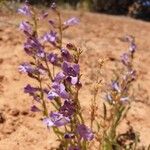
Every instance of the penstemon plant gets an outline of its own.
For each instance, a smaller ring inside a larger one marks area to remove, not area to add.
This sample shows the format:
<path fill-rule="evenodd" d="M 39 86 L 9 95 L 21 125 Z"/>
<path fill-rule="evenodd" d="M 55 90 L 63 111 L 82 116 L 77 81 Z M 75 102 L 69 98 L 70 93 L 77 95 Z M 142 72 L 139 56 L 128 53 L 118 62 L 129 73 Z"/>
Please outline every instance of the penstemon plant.
<path fill-rule="evenodd" d="M 58 22 L 49 19 L 49 23 L 53 29 L 43 35 L 39 35 L 38 30 L 39 22 L 48 17 L 48 13 L 45 13 L 38 15 L 37 11 L 26 2 L 24 6 L 19 9 L 18 12 L 28 17 L 28 21 L 21 22 L 20 29 L 24 32 L 26 39 L 24 46 L 25 53 L 30 57 L 30 61 L 22 63 L 19 67 L 19 71 L 26 74 L 38 84 L 35 86 L 29 84 L 24 87 L 24 92 L 32 96 L 34 103 L 31 107 L 31 111 L 38 112 L 43 114 L 43 122 L 49 129 L 51 128 L 56 135 L 59 142 L 58 150 L 83 150 L 92 149 L 92 142 L 98 143 L 97 149 L 104 150 L 121 149 L 121 145 L 118 144 L 116 129 L 124 118 L 129 108 L 130 86 L 131 88 L 132 83 L 136 78 L 136 73 L 133 67 L 133 60 L 136 47 L 134 39 L 130 36 L 126 37 L 126 41 L 130 43 L 129 52 L 123 54 L 120 61 L 123 63 L 124 67 L 120 73 L 115 76 L 106 92 L 106 101 L 104 101 L 103 106 L 104 111 L 103 115 L 99 115 L 97 110 L 98 106 L 97 99 L 101 82 L 97 81 L 93 94 L 94 97 L 92 101 L 90 126 L 86 125 L 86 121 L 83 114 L 79 98 L 79 92 L 82 87 L 79 60 L 83 50 L 70 43 L 64 46 L 63 39 L 63 33 L 66 29 L 79 23 L 79 19 L 74 17 L 69 19 L 64 22 L 62 20 L 61 13 L 54 2 L 50 7 L 58 19 Z M 104 65 L 102 60 L 100 66 Z M 49 49 L 46 47 L 49 43 Z M 134 149 L 136 144 L 131 148 Z"/>
<path fill-rule="evenodd" d="M 133 63 L 134 55 L 136 51 L 136 47 L 137 48 L 133 37 L 131 36 L 127 36 L 124 40 L 129 43 L 129 48 L 128 52 L 124 53 L 121 57 L 121 61 L 124 66 L 121 70 L 117 72 L 115 69 L 115 76 L 112 80 L 108 90 L 106 92 L 106 100 L 109 104 L 110 114 L 109 118 L 107 118 L 107 108 L 104 102 L 104 118 L 103 116 L 105 127 L 104 126 L 103 138 L 102 149 L 121 149 L 121 147 L 118 143 L 118 136 L 116 130 L 121 121 L 125 118 L 127 113 L 130 108 L 130 104 L 131 100 L 129 101 L 129 97 L 131 99 L 130 88 L 132 84 L 132 82 L 134 82 L 136 78 L 136 72 L 133 67 Z M 136 141 L 133 142 L 135 142 L 130 149 L 135 149 L 136 145 Z"/>

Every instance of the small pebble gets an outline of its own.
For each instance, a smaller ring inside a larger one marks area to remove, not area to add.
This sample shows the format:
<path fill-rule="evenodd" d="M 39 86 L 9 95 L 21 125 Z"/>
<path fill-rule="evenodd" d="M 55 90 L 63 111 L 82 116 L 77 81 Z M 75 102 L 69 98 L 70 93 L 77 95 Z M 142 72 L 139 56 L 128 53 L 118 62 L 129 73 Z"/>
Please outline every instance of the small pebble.
<path fill-rule="evenodd" d="M 21 114 L 26 116 L 27 115 L 29 114 L 28 110 L 23 110 L 21 113 Z"/>
<path fill-rule="evenodd" d="M 10 134 L 16 130 L 13 128 L 9 128 L 6 130 L 5 131 L 6 134 Z"/>
<path fill-rule="evenodd" d="M 4 123 L 6 120 L 3 114 L 1 112 L 0 114 L 0 124 Z"/>
<path fill-rule="evenodd" d="M 2 64 L 4 60 L 3 58 L 0 58 L 0 64 Z"/>
<path fill-rule="evenodd" d="M 11 115 L 15 117 L 19 115 L 20 113 L 21 112 L 17 109 L 13 109 L 11 112 Z"/>
<path fill-rule="evenodd" d="M 0 75 L 0 81 L 1 83 L 4 79 L 4 76 L 2 75 Z"/>

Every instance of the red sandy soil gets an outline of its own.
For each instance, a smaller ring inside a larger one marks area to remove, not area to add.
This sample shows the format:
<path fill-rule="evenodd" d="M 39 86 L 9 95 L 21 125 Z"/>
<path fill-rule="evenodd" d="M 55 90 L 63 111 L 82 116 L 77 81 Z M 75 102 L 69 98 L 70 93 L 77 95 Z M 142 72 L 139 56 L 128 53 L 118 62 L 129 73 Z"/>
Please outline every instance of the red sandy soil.
<path fill-rule="evenodd" d="M 91 97 L 90 94 L 90 90 L 93 78 L 95 73 L 97 61 L 98 59 L 109 58 L 112 62 L 106 64 L 104 71 L 107 77 L 108 76 L 107 69 L 111 71 L 113 64 L 119 57 L 122 52 L 126 51 L 127 47 L 127 44 L 120 41 L 119 38 L 123 37 L 128 34 L 135 36 L 138 47 L 138 51 L 135 57 L 135 67 L 138 73 L 138 81 L 135 83 L 136 97 L 134 102 L 131 103 L 132 107 L 127 117 L 134 129 L 140 133 L 141 144 L 148 146 L 150 143 L 150 102 L 149 98 L 150 94 L 150 44 L 149 40 L 150 38 L 150 23 L 121 16 L 120 17 L 89 13 L 69 12 L 65 11 L 64 14 L 65 18 L 72 16 L 79 16 L 81 19 L 81 24 L 78 26 L 67 30 L 64 34 L 64 43 L 71 42 L 82 48 L 84 51 L 82 55 L 81 63 L 83 75 L 83 88 L 81 91 L 81 101 L 83 108 L 86 108 L 84 113 L 88 119 L 89 114 L 88 110 Z M 30 79 L 25 75 L 18 73 L 18 65 L 27 59 L 23 50 L 23 46 L 24 36 L 15 25 L 18 25 L 22 18 L 17 15 L 8 15 L 10 16 L 0 15 L 0 150 L 49 150 L 53 147 L 57 146 L 52 130 L 48 131 L 41 121 L 41 115 L 31 113 L 29 110 L 32 103 L 30 97 L 23 93 L 23 87 L 28 83 L 32 83 Z M 40 31 L 45 31 L 46 27 L 40 27 Z M 85 87 L 87 84 L 89 88 Z"/>

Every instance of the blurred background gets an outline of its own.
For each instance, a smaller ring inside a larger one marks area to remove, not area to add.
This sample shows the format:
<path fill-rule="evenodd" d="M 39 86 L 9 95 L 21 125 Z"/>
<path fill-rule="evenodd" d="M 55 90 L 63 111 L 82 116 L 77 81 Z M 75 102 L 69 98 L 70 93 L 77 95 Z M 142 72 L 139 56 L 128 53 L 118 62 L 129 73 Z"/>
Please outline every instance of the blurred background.
<path fill-rule="evenodd" d="M 130 16 L 134 18 L 141 19 L 148 21 L 150 21 L 150 0 L 29 0 L 29 1 L 31 5 L 35 5 L 49 7 L 52 2 L 55 2 L 61 6 L 66 8 L 77 9 L 85 9 L 92 12 L 96 12 L 109 14 L 118 15 L 123 15 Z M 24 2 L 24 0 L 0 0 L 0 9 L 1 11 L 4 9 L 12 10 L 16 9 L 18 4 Z"/>

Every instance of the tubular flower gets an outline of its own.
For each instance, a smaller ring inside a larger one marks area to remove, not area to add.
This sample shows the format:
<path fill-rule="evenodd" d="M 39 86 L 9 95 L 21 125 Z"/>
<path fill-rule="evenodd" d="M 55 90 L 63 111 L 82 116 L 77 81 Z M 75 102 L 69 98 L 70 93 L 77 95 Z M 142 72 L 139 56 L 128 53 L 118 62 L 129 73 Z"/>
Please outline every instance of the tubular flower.
<path fill-rule="evenodd" d="M 89 141 L 93 139 L 94 137 L 94 135 L 90 128 L 89 128 L 83 124 L 81 124 L 77 126 L 77 132 L 80 136 L 82 138 L 85 140 Z"/>
<path fill-rule="evenodd" d="M 69 123 L 70 121 L 71 120 L 67 117 L 63 116 L 63 114 L 61 114 L 58 112 L 53 112 L 49 115 L 51 116 L 47 118 L 46 117 L 43 121 L 45 125 L 46 123 L 47 127 L 55 126 L 58 127 L 63 126 Z"/>

